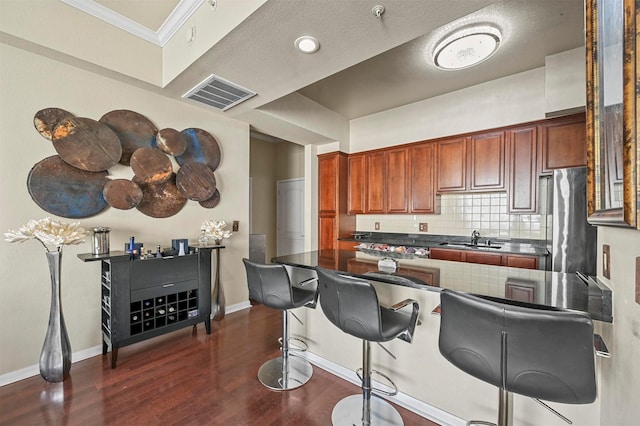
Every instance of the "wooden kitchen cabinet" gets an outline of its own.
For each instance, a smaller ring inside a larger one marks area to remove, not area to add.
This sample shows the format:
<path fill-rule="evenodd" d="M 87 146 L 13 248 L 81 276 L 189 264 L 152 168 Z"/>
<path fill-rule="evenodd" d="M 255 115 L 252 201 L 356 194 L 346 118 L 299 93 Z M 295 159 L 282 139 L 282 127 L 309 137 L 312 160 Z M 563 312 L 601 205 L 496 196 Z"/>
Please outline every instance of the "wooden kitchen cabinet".
<path fill-rule="evenodd" d="M 471 136 L 468 138 L 469 166 L 469 182 L 468 189 L 471 191 L 478 191 L 501 190 L 505 189 L 505 133 L 500 131 Z"/>
<path fill-rule="evenodd" d="M 386 213 L 386 155 L 385 151 L 377 151 L 366 154 L 366 176 L 367 180 L 366 187 L 366 196 L 365 213 L 376 214 Z"/>
<path fill-rule="evenodd" d="M 349 155 L 348 160 L 348 214 L 360 214 L 365 213 L 366 209 L 367 184 L 366 167 L 367 155 L 365 153 Z"/>
<path fill-rule="evenodd" d="M 436 164 L 437 188 L 437 192 L 457 192 L 466 190 L 466 172 L 467 146 L 465 138 L 454 138 L 452 139 L 442 140 L 437 142 Z"/>
<path fill-rule="evenodd" d="M 508 159 L 508 184 L 509 188 L 508 195 L 508 211 L 511 213 L 532 213 L 537 211 L 537 189 L 538 181 L 537 148 L 537 126 L 529 126 L 521 128 L 507 131 Z"/>
<path fill-rule="evenodd" d="M 453 261 L 511 267 L 527 269 L 538 269 L 538 256 L 504 254 L 470 250 L 462 250 L 438 248 L 431 248 L 429 251 L 429 258 L 432 259 Z"/>
<path fill-rule="evenodd" d="M 586 127 L 585 114 L 581 113 L 570 116 L 546 121 L 540 124 L 539 135 L 540 174 L 551 174 L 554 169 L 584 166 L 586 166 Z"/>
<path fill-rule="evenodd" d="M 392 149 L 385 152 L 385 175 L 386 213 L 409 213 L 409 200 L 411 184 L 409 177 L 409 149 L 405 147 L 406 148 Z"/>
<path fill-rule="evenodd" d="M 505 189 L 505 137 L 503 131 L 498 131 L 444 140 L 437 142 L 437 165 L 436 169 L 437 179 L 437 191 L 441 193 L 450 192 L 473 191 L 496 191 Z"/>
<path fill-rule="evenodd" d="M 435 157 L 436 145 L 433 143 L 423 143 L 409 147 L 410 170 L 409 174 L 411 186 L 410 193 L 410 213 L 439 213 L 439 209 L 438 196 L 435 192 Z"/>
<path fill-rule="evenodd" d="M 318 204 L 319 208 L 318 229 L 318 250 L 339 249 L 338 238 L 351 237 L 355 229 L 355 215 L 347 215 L 348 169 L 347 155 L 341 152 L 331 153 L 318 155 Z"/>

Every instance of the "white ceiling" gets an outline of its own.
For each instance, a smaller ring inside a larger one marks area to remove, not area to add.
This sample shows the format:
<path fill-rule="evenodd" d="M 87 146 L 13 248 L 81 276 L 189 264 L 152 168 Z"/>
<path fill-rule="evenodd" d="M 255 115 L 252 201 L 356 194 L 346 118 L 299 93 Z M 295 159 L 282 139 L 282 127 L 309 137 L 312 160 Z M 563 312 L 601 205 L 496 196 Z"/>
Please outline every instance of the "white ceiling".
<path fill-rule="evenodd" d="M 225 112 L 227 116 L 240 117 L 250 111 L 257 111 L 294 93 L 301 94 L 348 120 L 453 91 L 512 74 L 544 66 L 545 56 L 584 45 L 584 25 L 583 0 L 268 0 L 159 92 L 177 99 L 212 73 L 257 92 L 257 96 Z M 444 71 L 434 67 L 431 55 L 434 45 L 457 26 L 491 22 L 502 30 L 503 40 L 500 50 L 487 61 L 466 70 Z M 152 31 L 157 31 L 171 14 L 183 13 L 186 3 L 205 2 L 200 6 L 211 8 L 211 25 L 215 25 L 216 12 L 211 3 L 241 1 L 245 0 L 94 0 L 98 3 Z M 321 48 L 315 55 L 307 55 L 294 51 L 293 41 L 301 35 L 313 35 L 320 40 Z M 375 4 L 384 4 L 386 11 L 378 20 L 371 11 Z M 75 8 L 82 2 L 73 0 Z"/>

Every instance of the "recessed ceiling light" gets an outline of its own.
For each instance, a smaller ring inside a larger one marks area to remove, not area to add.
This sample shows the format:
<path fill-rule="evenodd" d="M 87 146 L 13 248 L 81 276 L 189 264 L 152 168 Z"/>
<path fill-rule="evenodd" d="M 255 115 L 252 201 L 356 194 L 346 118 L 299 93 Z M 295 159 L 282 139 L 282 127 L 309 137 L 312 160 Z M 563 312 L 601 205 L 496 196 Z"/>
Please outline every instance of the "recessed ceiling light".
<path fill-rule="evenodd" d="M 446 37 L 437 45 L 434 55 L 434 63 L 439 68 L 447 70 L 468 68 L 485 60 L 495 53 L 500 45 L 501 41 L 501 34 L 498 29 L 490 26 L 480 26 L 476 27 L 467 28 L 457 31 Z"/>
<path fill-rule="evenodd" d="M 310 36 L 301 36 L 295 40 L 294 44 L 296 48 L 300 51 L 304 53 L 309 53 L 307 54 L 315 53 L 320 48 L 320 44 L 318 40 L 314 37 Z"/>

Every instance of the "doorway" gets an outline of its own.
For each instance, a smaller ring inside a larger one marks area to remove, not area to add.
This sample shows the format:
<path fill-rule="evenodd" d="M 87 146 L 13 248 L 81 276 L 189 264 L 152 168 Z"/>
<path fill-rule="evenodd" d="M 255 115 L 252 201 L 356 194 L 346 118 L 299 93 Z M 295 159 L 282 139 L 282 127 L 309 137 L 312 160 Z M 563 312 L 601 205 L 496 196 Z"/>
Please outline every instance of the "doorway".
<path fill-rule="evenodd" d="M 290 179 L 277 181 L 277 256 L 281 256 L 304 251 L 304 178 Z"/>

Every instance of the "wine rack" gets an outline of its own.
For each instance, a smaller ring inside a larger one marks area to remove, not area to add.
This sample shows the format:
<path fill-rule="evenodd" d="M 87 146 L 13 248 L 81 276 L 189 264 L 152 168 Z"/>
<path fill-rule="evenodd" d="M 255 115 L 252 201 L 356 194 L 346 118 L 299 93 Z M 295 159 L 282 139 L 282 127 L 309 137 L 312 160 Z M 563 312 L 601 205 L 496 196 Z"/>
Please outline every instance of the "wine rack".
<path fill-rule="evenodd" d="M 190 319 L 198 317 L 198 290 L 189 290 L 146 299 L 132 302 L 130 308 L 131 323 L 130 330 L 130 334 L 134 335 Z"/>
<path fill-rule="evenodd" d="M 100 287 L 101 291 L 101 331 L 103 338 L 103 355 L 111 353 L 111 367 L 116 368 L 118 348 L 203 322 L 207 333 L 210 334 L 211 299 L 211 252 L 223 247 L 201 247 L 196 253 L 180 256 L 139 260 L 133 260 L 123 252 L 112 252 L 106 255 L 81 254 L 77 256 L 86 262 L 93 261 L 101 261 Z"/>

